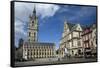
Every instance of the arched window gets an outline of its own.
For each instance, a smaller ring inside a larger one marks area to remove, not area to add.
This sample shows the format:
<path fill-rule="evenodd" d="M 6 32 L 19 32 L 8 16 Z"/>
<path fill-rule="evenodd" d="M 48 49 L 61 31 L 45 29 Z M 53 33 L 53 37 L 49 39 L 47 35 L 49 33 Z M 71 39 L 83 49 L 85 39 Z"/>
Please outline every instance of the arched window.
<path fill-rule="evenodd" d="M 72 54 L 74 54 L 74 51 L 72 49 Z"/>
<path fill-rule="evenodd" d="M 36 33 L 34 31 L 34 40 L 35 42 Z"/>

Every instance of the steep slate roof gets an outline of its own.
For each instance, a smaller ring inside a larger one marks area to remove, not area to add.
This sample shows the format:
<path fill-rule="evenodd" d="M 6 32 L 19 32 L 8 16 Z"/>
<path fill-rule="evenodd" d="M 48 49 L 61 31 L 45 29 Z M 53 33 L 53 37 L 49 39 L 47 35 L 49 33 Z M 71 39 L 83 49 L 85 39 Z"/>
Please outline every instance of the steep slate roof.
<path fill-rule="evenodd" d="M 77 24 L 75 24 L 72 28 L 71 30 L 75 30 L 77 28 Z"/>
<path fill-rule="evenodd" d="M 69 23 L 67 23 L 70 30 L 71 32 L 74 28 L 75 30 L 77 26 L 77 24 Z M 84 25 L 80 25 L 83 30 L 87 28 L 89 26 Z"/>
<path fill-rule="evenodd" d="M 32 43 L 28 42 L 26 42 L 26 45 L 33 46 L 55 46 L 55 44 L 53 43 L 48 43 L 36 42 Z"/>
<path fill-rule="evenodd" d="M 91 27 L 89 26 L 91 25 L 81 25 L 82 29 L 84 30 Z"/>
<path fill-rule="evenodd" d="M 69 28 L 69 30 L 72 30 L 72 27 L 76 24 L 68 23 L 67 24 Z"/>
<path fill-rule="evenodd" d="M 83 30 L 87 27 L 84 25 L 80 25 Z"/>

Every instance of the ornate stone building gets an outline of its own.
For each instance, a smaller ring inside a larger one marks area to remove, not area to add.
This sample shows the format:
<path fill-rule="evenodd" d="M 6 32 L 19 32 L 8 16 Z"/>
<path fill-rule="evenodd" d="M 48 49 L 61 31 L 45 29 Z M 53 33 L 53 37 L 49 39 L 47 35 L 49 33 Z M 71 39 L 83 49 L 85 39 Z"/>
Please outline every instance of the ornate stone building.
<path fill-rule="evenodd" d="M 24 43 L 20 46 L 21 47 L 17 49 L 17 55 L 21 54 L 19 55 L 21 55 L 20 59 L 31 60 L 41 58 L 51 58 L 55 57 L 55 45 L 56 44 L 52 43 L 47 42 L 49 43 L 39 42 L 38 39 L 38 17 L 36 16 L 36 12 L 35 7 L 33 13 L 33 14 L 29 16 L 30 20 L 28 24 L 28 41 L 26 42 L 22 42 Z"/>
<path fill-rule="evenodd" d="M 92 54 L 91 53 L 91 47 L 93 46 L 92 37 L 92 29 L 89 27 L 88 27 L 84 29 L 82 33 L 82 39 L 83 43 L 82 41 L 83 45 L 84 51 L 84 56 Z"/>
<path fill-rule="evenodd" d="M 38 32 L 38 17 L 36 15 L 36 11 L 34 7 L 33 14 L 29 16 L 30 20 L 29 18 L 28 31 L 28 40 L 30 43 L 33 42 L 37 42 L 38 40 L 37 34 Z"/>
<path fill-rule="evenodd" d="M 86 57 L 93 56 L 97 56 L 97 34 L 96 23 L 95 23 L 90 26 L 84 29 L 82 33 L 82 37 L 84 50 L 84 56 Z"/>
<path fill-rule="evenodd" d="M 53 43 L 38 43 L 40 42 L 36 43 L 32 43 L 26 42 L 25 44 L 24 42 L 23 51 L 23 58 L 26 59 L 31 59 L 29 60 L 33 59 L 44 58 L 51 58 L 55 57 L 55 44 Z"/>
<path fill-rule="evenodd" d="M 68 23 L 66 20 L 64 23 L 64 29 L 62 35 L 61 41 L 60 42 L 60 46 L 58 50 L 59 52 L 59 56 L 62 57 L 68 56 L 73 57 L 81 57 L 88 56 L 92 56 L 96 57 L 97 55 L 97 30 L 96 23 L 92 24 L 90 24 L 92 25 L 88 27 L 86 26 L 81 26 L 80 24 L 76 24 Z"/>
<path fill-rule="evenodd" d="M 67 49 L 67 53 L 71 56 L 73 56 L 81 54 L 83 52 L 82 41 L 81 32 L 82 34 L 82 26 L 81 28 L 80 24 L 74 24 L 68 23 L 66 20 L 64 23 L 64 30 L 62 34 L 62 38 L 61 38 L 59 51 L 60 57 L 64 57 L 65 55 L 65 47 Z"/>

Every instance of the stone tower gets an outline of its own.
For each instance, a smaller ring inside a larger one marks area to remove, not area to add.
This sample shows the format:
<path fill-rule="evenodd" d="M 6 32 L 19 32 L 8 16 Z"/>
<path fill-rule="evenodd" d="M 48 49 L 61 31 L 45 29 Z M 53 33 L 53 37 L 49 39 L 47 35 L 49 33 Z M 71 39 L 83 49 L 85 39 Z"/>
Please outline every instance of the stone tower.
<path fill-rule="evenodd" d="M 38 28 L 38 19 L 36 15 L 36 11 L 35 6 L 32 14 L 32 15 L 29 16 L 29 20 L 28 29 L 28 41 L 31 42 L 37 42 L 38 40 L 37 36 Z"/>

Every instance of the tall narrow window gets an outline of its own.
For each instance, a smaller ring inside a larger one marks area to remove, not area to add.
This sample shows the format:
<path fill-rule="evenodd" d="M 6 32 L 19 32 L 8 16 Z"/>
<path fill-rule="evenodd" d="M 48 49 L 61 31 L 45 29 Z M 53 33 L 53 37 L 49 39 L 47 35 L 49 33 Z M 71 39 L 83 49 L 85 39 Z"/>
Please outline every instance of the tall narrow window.
<path fill-rule="evenodd" d="M 34 31 L 34 36 L 35 38 L 36 34 Z"/>
<path fill-rule="evenodd" d="M 35 42 L 36 33 L 34 31 L 34 40 Z"/>
<path fill-rule="evenodd" d="M 31 36 L 31 32 L 29 32 L 29 36 Z"/>
<path fill-rule="evenodd" d="M 34 21 L 32 21 L 32 26 L 34 26 Z"/>
<path fill-rule="evenodd" d="M 78 42 L 78 46 L 82 45 L 81 44 L 79 40 Z"/>
<path fill-rule="evenodd" d="M 74 51 L 72 49 L 72 54 L 74 54 Z"/>
<path fill-rule="evenodd" d="M 81 34 L 79 31 L 79 39 Z"/>

